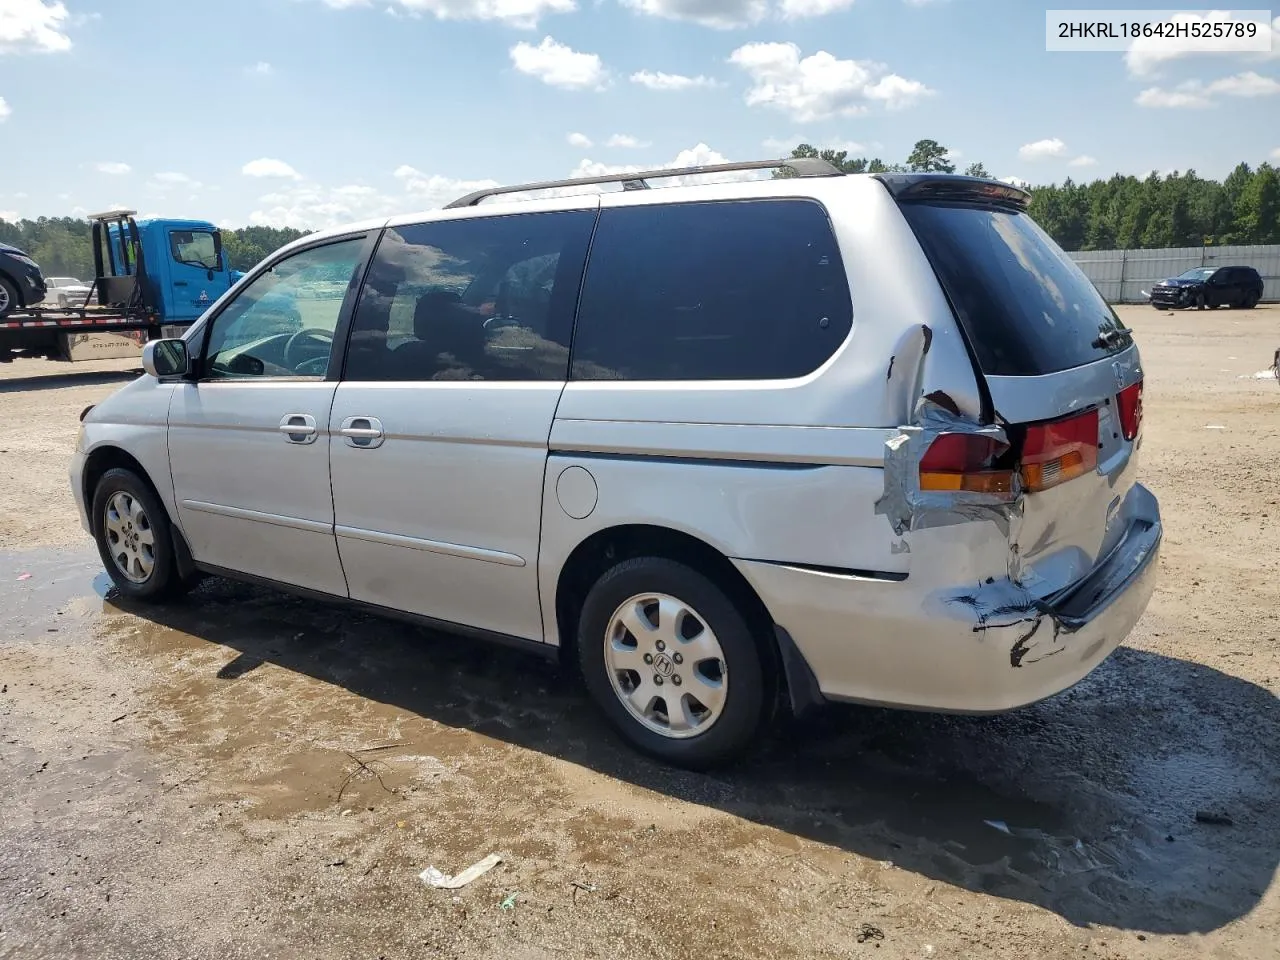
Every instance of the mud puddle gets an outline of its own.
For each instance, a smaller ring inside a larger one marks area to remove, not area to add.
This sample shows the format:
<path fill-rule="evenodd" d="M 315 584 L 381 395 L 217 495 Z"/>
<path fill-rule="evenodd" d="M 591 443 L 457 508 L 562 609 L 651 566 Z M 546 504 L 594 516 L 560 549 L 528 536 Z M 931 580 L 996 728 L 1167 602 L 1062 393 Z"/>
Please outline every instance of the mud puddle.
<path fill-rule="evenodd" d="M 158 608 L 127 607 L 105 587 L 97 560 L 82 554 L 0 556 L 0 601 L 7 644 L 35 648 L 50 644 L 47 624 L 73 623 L 67 635 L 91 636 L 103 655 L 138 679 L 125 728 L 137 737 L 110 759 L 68 762 L 36 806 L 93 792 L 86 785 L 118 776 L 193 810 L 219 835 L 294 858 L 277 880 L 279 896 L 306 898 L 316 868 L 340 870 L 379 891 L 385 908 L 423 896 L 417 872 L 431 864 L 449 873 L 499 850 L 505 865 L 459 897 L 464 906 L 516 890 L 542 904 L 541 925 L 559 909 L 576 909 L 586 887 L 611 890 L 626 915 L 653 913 L 674 889 L 695 904 L 676 912 L 708 937 L 715 917 L 786 956 L 813 954 L 788 944 L 789 926 L 824 915 L 843 936 L 869 916 L 894 911 L 899 926 L 929 912 L 918 899 L 934 889 L 1043 908 L 1080 928 L 1103 925 L 1155 934 L 1208 933 L 1249 914 L 1265 895 L 1280 859 L 1275 743 L 1280 742 L 1280 713 L 1271 692 L 1218 670 L 1126 647 L 1086 682 L 1064 696 L 1002 718 L 957 718 L 837 707 L 775 733 L 751 761 L 730 771 L 698 776 L 654 765 L 618 744 L 568 677 L 536 659 L 225 581 L 210 580 L 183 602 Z M 339 913 L 365 903 L 356 887 L 331 890 L 312 904 Z M 1232 826 L 1197 823 L 1200 807 L 1224 811 Z M 658 929 L 645 935 L 656 957 L 666 941 Z"/>

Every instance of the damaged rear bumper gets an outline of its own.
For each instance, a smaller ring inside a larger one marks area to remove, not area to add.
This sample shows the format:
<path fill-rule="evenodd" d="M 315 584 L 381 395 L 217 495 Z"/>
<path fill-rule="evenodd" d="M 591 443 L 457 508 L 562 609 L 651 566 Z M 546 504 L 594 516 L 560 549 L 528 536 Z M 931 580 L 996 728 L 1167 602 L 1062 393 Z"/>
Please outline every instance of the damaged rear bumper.
<path fill-rule="evenodd" d="M 964 713 L 997 713 L 1030 704 L 1070 688 L 1090 673 L 1125 639 L 1145 610 L 1154 589 L 1162 531 L 1157 501 L 1146 488 L 1135 484 L 1124 533 L 1086 576 L 1054 594 L 1036 598 L 1025 586 L 1006 579 L 977 584 L 941 586 L 913 575 L 900 582 L 868 576 L 847 576 L 810 569 L 749 561 L 734 561 L 807 662 L 825 698 L 901 708 Z"/>

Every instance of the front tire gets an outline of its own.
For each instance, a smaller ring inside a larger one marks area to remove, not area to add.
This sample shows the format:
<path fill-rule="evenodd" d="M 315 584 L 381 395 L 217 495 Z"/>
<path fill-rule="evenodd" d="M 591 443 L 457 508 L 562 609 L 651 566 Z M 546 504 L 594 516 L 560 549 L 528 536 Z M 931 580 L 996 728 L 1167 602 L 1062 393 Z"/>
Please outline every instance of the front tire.
<path fill-rule="evenodd" d="M 4 318 L 21 306 L 18 290 L 9 280 L 4 277 L 0 276 L 0 319 Z"/>
<path fill-rule="evenodd" d="M 130 599 L 147 602 L 160 602 L 181 594 L 187 588 L 178 571 L 169 520 L 162 505 L 148 484 L 129 469 L 113 468 L 104 474 L 95 488 L 92 507 L 93 529 L 102 562 L 120 594 Z"/>
<path fill-rule="evenodd" d="M 579 621 L 577 647 L 584 680 L 593 700 L 624 738 L 640 751 L 670 764 L 691 769 L 704 769 L 734 761 L 755 741 L 766 716 L 769 693 L 761 628 L 715 582 L 683 564 L 657 556 L 625 560 L 604 573 L 589 591 Z"/>

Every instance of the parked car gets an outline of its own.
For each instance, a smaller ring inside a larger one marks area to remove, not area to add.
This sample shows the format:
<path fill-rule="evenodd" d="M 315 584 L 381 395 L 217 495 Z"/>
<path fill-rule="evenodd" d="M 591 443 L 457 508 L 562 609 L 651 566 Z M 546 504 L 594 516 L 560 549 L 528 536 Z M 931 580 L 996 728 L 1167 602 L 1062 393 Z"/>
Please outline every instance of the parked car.
<path fill-rule="evenodd" d="M 122 597 L 158 602 L 215 573 L 560 656 L 579 671 L 601 711 L 634 746 L 674 764 L 702 768 L 743 754 L 780 707 L 796 711 L 830 700 L 939 711 L 999 713 L 1073 687 L 1128 635 L 1152 594 L 1162 530 L 1157 500 L 1137 479 L 1144 373 L 1135 341 L 1083 273 L 1027 215 L 1028 193 L 987 180 L 935 174 L 842 175 L 818 160 L 790 178 L 513 201 L 489 190 L 446 209 L 309 235 L 269 256 L 179 339 L 148 343 L 143 376 L 86 412 L 69 476 L 82 519 Z M 312 298 L 336 274 L 348 279 L 343 300 Z"/>
<path fill-rule="evenodd" d="M 49 277 L 47 281 L 46 302 L 53 303 L 62 308 L 84 306 L 91 292 L 91 286 L 77 279 L 69 277 Z"/>
<path fill-rule="evenodd" d="M 23 251 L 11 245 L 0 243 L 0 320 L 19 309 L 40 303 L 45 298 L 46 286 L 39 265 Z"/>
<path fill-rule="evenodd" d="M 1153 307 L 1160 309 L 1195 306 L 1199 309 L 1216 309 L 1221 306 L 1251 309 L 1261 300 L 1263 292 L 1263 279 L 1256 269 L 1246 266 L 1206 266 L 1190 269 L 1175 277 L 1155 284 L 1150 293 L 1150 300 Z"/>

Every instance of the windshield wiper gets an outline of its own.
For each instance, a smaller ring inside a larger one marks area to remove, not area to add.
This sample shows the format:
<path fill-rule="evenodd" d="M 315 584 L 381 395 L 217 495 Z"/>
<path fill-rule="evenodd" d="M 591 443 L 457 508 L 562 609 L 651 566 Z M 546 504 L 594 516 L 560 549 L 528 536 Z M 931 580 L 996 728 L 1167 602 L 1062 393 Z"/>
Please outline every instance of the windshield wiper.
<path fill-rule="evenodd" d="M 1132 340 L 1132 335 L 1133 331 L 1129 328 L 1120 327 L 1118 328 L 1110 328 L 1103 330 L 1097 338 L 1092 342 L 1091 346 L 1095 348 L 1105 348 L 1110 346 L 1115 342 L 1122 339 Z"/>
<path fill-rule="evenodd" d="M 207 270 L 215 270 L 215 265 L 210 265 L 202 261 L 190 260 L 183 260 L 181 259 L 177 262 L 187 265 L 198 267 Z"/>

